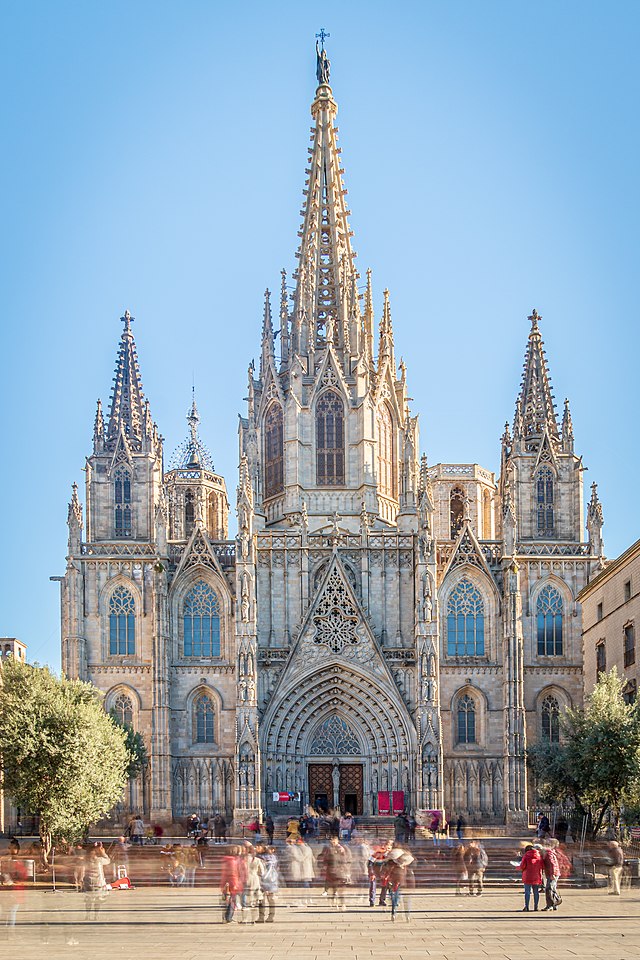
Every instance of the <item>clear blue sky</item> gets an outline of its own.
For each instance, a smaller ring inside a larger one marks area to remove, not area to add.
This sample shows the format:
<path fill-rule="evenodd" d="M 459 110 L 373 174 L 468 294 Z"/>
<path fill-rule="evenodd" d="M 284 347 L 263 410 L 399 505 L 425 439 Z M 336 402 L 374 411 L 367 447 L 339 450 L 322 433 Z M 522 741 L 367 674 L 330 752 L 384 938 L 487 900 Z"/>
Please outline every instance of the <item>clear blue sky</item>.
<path fill-rule="evenodd" d="M 185 434 L 192 379 L 195 375 L 204 438 L 235 497 L 238 411 L 243 410 L 247 364 L 258 353 L 264 288 L 278 289 L 280 268 L 294 268 L 314 81 L 314 35 L 322 25 L 332 34 L 328 45 L 359 268 L 372 267 L 378 312 L 384 287 L 390 288 L 398 354 L 407 359 L 409 384 L 429 461 L 475 461 L 497 471 L 503 423 L 512 419 L 532 307 L 539 309 L 557 403 L 571 399 L 577 448 L 584 456 L 586 485 L 597 479 L 604 505 L 606 552 L 614 557 L 639 536 L 638 371 L 639 71 L 639 3 L 519 2 L 322 3 L 320 13 L 301 3 L 127 2 L 94 3 L 10 1 L 3 3 L 0 60 L 3 101 L 1 275 L 4 359 L 1 382 L 3 531 L 0 632 L 26 641 L 31 658 L 59 665 L 59 588 L 48 577 L 65 573 L 66 509 L 72 481 L 83 483 L 97 396 L 108 402 L 123 310 L 132 311 L 145 392 L 166 442 L 167 459 Z"/>

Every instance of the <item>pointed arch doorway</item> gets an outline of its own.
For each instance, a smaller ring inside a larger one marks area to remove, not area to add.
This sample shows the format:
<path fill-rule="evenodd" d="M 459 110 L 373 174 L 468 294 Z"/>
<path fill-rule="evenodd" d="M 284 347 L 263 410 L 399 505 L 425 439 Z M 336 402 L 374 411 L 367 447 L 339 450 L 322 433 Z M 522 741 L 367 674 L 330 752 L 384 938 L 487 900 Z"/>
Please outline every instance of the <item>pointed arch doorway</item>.
<path fill-rule="evenodd" d="M 355 816 L 362 815 L 364 803 L 364 763 L 362 759 L 363 747 L 352 726 L 339 713 L 332 713 L 317 725 L 309 745 L 310 756 L 324 762 L 308 762 L 308 785 L 310 802 L 319 811 L 325 812 L 338 806 L 342 813 L 350 812 Z"/>

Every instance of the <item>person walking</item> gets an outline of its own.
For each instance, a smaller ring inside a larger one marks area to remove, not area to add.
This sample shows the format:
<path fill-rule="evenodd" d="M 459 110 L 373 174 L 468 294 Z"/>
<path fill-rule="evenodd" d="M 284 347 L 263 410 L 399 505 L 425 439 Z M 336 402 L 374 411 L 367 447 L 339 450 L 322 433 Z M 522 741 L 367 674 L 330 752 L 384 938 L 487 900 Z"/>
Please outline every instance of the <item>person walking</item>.
<path fill-rule="evenodd" d="M 133 818 L 130 824 L 130 835 L 132 843 L 142 846 L 145 832 L 144 822 L 138 814 L 137 816 Z"/>
<path fill-rule="evenodd" d="M 483 892 L 483 883 L 484 873 L 488 864 L 488 857 L 485 850 L 481 846 L 478 841 L 471 841 L 466 850 L 464 857 L 466 868 L 468 875 L 469 895 L 472 896 L 476 893 L 479 897 Z M 473 890 L 475 886 L 478 890 Z"/>
<path fill-rule="evenodd" d="M 105 897 L 106 883 L 104 872 L 104 867 L 110 863 L 110 858 L 106 855 L 102 842 L 97 842 L 86 851 L 82 884 L 82 888 L 85 895 L 85 920 L 97 920 L 100 909 Z"/>
<path fill-rule="evenodd" d="M 609 895 L 621 896 L 621 880 L 624 864 L 624 853 L 619 841 L 612 840 L 609 844 L 609 855 L 611 862 L 609 869 Z"/>
<path fill-rule="evenodd" d="M 232 845 L 228 854 L 222 857 L 220 884 L 223 898 L 223 922 L 228 923 L 233 922 L 238 902 L 238 896 L 243 893 L 246 879 L 246 866 L 243 861 L 240 848 Z"/>
<path fill-rule="evenodd" d="M 260 879 L 262 897 L 259 903 L 259 910 L 258 923 L 275 921 L 275 916 L 277 896 L 280 884 L 280 877 L 277 858 L 273 847 L 267 847 L 260 845 L 256 847 L 256 852 L 262 861 L 263 869 Z M 266 904 L 269 908 L 268 913 L 265 919 Z"/>
<path fill-rule="evenodd" d="M 261 881 L 264 871 L 264 862 L 257 854 L 253 847 L 248 846 L 245 851 L 246 865 L 246 881 L 242 899 L 243 915 L 242 923 L 256 923 L 260 903 L 262 898 Z"/>
<path fill-rule="evenodd" d="M 557 891 L 558 881 L 561 873 L 556 850 L 558 844 L 558 840 L 551 837 L 541 851 L 543 859 L 544 872 L 546 881 L 545 886 L 545 895 L 546 905 L 542 911 L 556 910 L 562 901 L 562 899 Z"/>
<path fill-rule="evenodd" d="M 384 868 L 387 885 L 391 893 L 391 917 L 392 921 L 396 920 L 402 890 L 406 877 L 407 868 L 414 860 L 413 856 L 402 849 L 402 848 L 396 847 L 390 851 Z"/>
<path fill-rule="evenodd" d="M 523 912 L 529 912 L 531 893 L 533 892 L 534 911 L 538 911 L 540 886 L 542 885 L 544 872 L 543 867 L 543 860 L 539 850 L 530 844 L 525 847 L 524 854 L 519 865 L 519 869 L 521 870 L 524 887 L 524 898 L 525 904 L 523 908 Z"/>
<path fill-rule="evenodd" d="M 369 893 L 369 907 L 375 906 L 377 887 L 380 886 L 380 895 L 379 906 L 385 906 L 387 889 L 382 882 L 382 871 L 384 862 L 393 847 L 393 841 L 387 841 L 383 846 L 376 848 L 372 853 L 368 865 Z"/>
<path fill-rule="evenodd" d="M 265 828 L 267 836 L 269 846 L 272 846 L 273 844 L 275 825 L 273 819 L 269 814 L 265 819 Z"/>
<path fill-rule="evenodd" d="M 310 896 L 312 883 L 315 877 L 315 863 L 312 849 L 302 838 L 297 844 L 299 860 L 300 880 L 301 885 L 306 891 L 302 906 L 308 906 L 311 902 Z"/>
<path fill-rule="evenodd" d="M 459 896 L 463 895 L 463 885 L 466 885 L 469 877 L 465 858 L 466 854 L 466 848 L 463 843 L 454 848 L 452 857 L 455 879 L 456 877 L 456 895 Z"/>
<path fill-rule="evenodd" d="M 329 843 L 320 854 L 318 860 L 323 866 L 325 874 L 325 890 L 330 897 L 337 910 L 346 910 L 344 902 L 344 888 L 348 881 L 350 865 L 345 848 L 340 843 L 338 837 L 332 836 Z"/>
<path fill-rule="evenodd" d="M 456 833 L 458 842 L 462 843 L 464 836 L 464 831 L 466 826 L 466 822 L 462 816 L 463 815 L 459 815 L 457 819 L 456 826 Z"/>

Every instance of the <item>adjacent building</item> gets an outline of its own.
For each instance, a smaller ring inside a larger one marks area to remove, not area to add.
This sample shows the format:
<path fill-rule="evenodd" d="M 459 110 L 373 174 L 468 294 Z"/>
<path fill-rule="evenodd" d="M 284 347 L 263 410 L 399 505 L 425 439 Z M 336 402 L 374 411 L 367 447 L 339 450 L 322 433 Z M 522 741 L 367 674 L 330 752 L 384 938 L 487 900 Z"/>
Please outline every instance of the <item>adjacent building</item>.
<path fill-rule="evenodd" d="M 580 592 L 578 599 L 582 607 L 584 672 L 585 694 L 589 694 L 597 681 L 599 673 L 609 671 L 614 667 L 625 682 L 624 693 L 628 702 L 633 702 L 637 696 L 639 672 L 636 654 L 636 638 L 640 617 L 640 539 L 620 556 L 606 565 Z"/>
<path fill-rule="evenodd" d="M 582 460 L 576 451 L 569 404 L 556 413 L 537 311 L 530 313 L 521 386 L 512 425 L 506 424 L 497 455 L 499 474 L 473 462 L 430 465 L 421 453 L 418 418 L 410 409 L 408 369 L 396 359 L 390 294 L 385 290 L 376 321 L 372 275 L 357 272 L 335 123 L 337 107 L 321 51 L 295 273 L 281 276 L 277 304 L 265 293 L 259 365 L 248 368 L 247 406 L 240 421 L 236 538 L 228 539 L 228 491 L 200 437 L 195 398 L 188 414 L 188 437 L 164 470 L 162 438 L 143 392 L 130 314 L 124 314 L 111 402 L 106 417 L 99 402 L 86 469 L 84 511 L 75 485 L 70 503 L 67 569 L 62 582 L 62 663 L 67 675 L 90 680 L 105 692 L 105 707 L 142 732 L 149 752 L 149 769 L 130 792 L 130 803 L 158 822 L 221 810 L 230 818 L 289 811 L 281 796 L 289 791 L 320 808 L 337 805 L 358 815 L 375 815 L 390 805 L 436 809 L 482 822 L 524 821 L 527 809 L 526 744 L 537 737 L 557 738 L 560 711 L 583 702 L 580 591 L 602 564 L 602 511 L 593 488 L 585 537 Z M 444 406 L 425 417 L 447 416 Z"/>

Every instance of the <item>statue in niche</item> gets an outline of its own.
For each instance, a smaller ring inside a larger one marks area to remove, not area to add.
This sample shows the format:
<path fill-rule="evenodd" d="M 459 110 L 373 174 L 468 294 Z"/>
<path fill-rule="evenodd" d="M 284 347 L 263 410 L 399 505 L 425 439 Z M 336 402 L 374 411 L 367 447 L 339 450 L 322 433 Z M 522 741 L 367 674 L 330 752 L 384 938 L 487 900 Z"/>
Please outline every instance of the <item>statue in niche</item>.
<path fill-rule="evenodd" d="M 385 791 L 389 789 L 389 777 L 388 770 L 385 768 L 382 772 L 382 789 Z"/>
<path fill-rule="evenodd" d="M 333 796 L 333 804 L 335 808 L 339 807 L 340 776 L 339 764 L 335 761 L 332 768 Z"/>
<path fill-rule="evenodd" d="M 242 574 L 241 583 L 241 620 L 245 623 L 249 621 L 250 609 L 250 590 L 248 574 L 246 572 Z"/>

